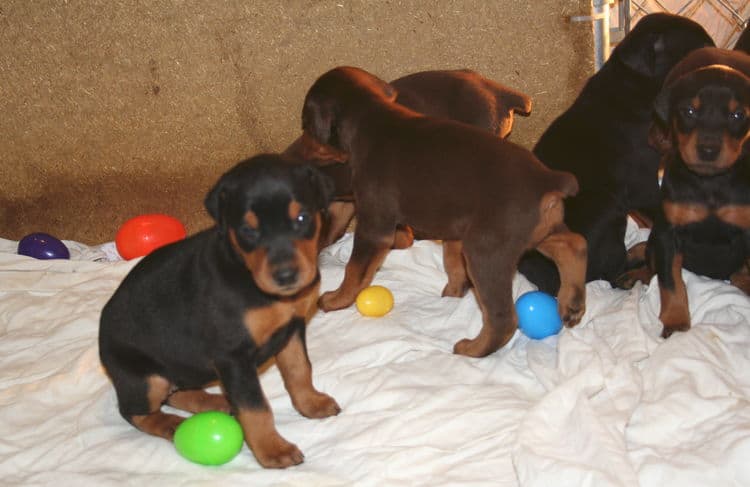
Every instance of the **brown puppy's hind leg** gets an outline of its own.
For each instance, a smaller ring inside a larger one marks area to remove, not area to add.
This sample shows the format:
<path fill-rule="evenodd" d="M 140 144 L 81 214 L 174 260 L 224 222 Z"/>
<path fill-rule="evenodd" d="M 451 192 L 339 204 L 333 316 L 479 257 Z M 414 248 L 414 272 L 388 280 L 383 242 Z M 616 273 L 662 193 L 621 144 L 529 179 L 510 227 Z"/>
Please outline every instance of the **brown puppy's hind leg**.
<path fill-rule="evenodd" d="M 155 375 L 146 378 L 147 390 L 147 396 L 149 407 L 149 414 L 143 415 L 133 415 L 128 419 L 135 427 L 144 432 L 152 435 L 164 438 L 171 441 L 178 426 L 185 418 L 176 415 L 163 413 L 160 409 L 170 393 L 172 386 L 168 380 L 160 376 Z"/>
<path fill-rule="evenodd" d="M 448 277 L 448 281 L 442 292 L 442 297 L 463 297 L 469 289 L 469 282 L 466 267 L 466 263 L 463 254 L 463 246 L 460 240 L 447 240 L 442 242 L 443 252 L 443 259 L 444 267 Z"/>
<path fill-rule="evenodd" d="M 454 353 L 474 357 L 483 357 L 496 351 L 507 343 L 513 336 L 517 328 L 517 318 L 512 297 L 512 282 L 515 272 L 515 266 L 521 252 L 509 251 L 508 246 L 498 242 L 490 245 L 484 244 L 481 249 L 469 245 L 467 240 L 464 244 L 467 268 L 482 313 L 483 323 L 479 333 L 474 339 L 462 339 L 454 345 Z M 475 243 L 478 239 L 472 239 Z"/>

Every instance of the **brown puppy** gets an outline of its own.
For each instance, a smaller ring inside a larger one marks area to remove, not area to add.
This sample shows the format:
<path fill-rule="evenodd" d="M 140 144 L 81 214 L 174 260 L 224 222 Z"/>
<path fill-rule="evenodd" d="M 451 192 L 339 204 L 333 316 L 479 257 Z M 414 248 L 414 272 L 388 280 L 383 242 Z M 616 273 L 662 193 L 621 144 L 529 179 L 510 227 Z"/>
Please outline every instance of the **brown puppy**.
<path fill-rule="evenodd" d="M 460 340 L 454 347 L 455 353 L 478 357 L 488 355 L 506 344 L 516 331 L 517 319 L 512 299 L 512 282 L 518 260 L 525 249 L 536 248 L 556 262 L 563 277 L 558 297 L 560 314 L 565 324 L 571 326 L 579 322 L 585 307 L 584 285 L 586 250 L 584 238 L 568 231 L 563 224 L 563 198 L 577 193 L 577 179 L 568 173 L 548 170 L 527 150 L 474 127 L 445 119 L 428 117 L 395 103 L 397 92 L 391 85 L 363 70 L 351 67 L 340 67 L 327 72 L 316 81 L 307 94 L 302 113 L 303 128 L 307 136 L 348 154 L 352 172 L 352 186 L 358 217 L 352 253 L 341 288 L 322 295 L 319 303 L 324 312 L 350 306 L 359 292 L 369 284 L 393 243 L 397 225 L 408 225 L 422 235 L 456 242 L 462 246 L 467 268 L 483 313 L 483 326 L 477 338 Z"/>
<path fill-rule="evenodd" d="M 515 114 L 527 116 L 531 113 L 532 102 L 528 96 L 467 69 L 425 71 L 411 74 L 390 82 L 397 92 L 396 102 L 425 115 L 446 118 L 476 126 L 492 133 L 501 138 L 505 138 L 511 133 Z M 346 231 L 355 213 L 351 188 L 351 172 L 349 166 L 332 164 L 346 161 L 347 154 L 319 144 L 308 136 L 302 135 L 286 149 L 285 154 L 321 166 L 322 171 L 334 181 L 335 199 L 329 207 L 329 218 L 322 234 L 321 246 L 327 246 L 339 239 Z M 396 249 L 411 246 L 411 234 L 405 229 L 397 235 Z M 445 246 L 444 250 L 450 252 L 450 248 Z"/>

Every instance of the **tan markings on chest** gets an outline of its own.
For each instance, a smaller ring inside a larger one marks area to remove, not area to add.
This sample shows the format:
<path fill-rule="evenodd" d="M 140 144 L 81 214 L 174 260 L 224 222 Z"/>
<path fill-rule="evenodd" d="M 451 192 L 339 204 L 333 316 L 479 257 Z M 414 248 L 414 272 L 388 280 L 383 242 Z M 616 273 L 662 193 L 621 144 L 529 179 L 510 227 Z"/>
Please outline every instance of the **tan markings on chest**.
<path fill-rule="evenodd" d="M 743 229 L 750 229 L 750 205 L 728 205 L 720 207 L 716 209 L 710 209 L 704 205 L 692 203 L 677 203 L 669 201 L 665 201 L 663 205 L 667 220 L 674 225 L 678 226 L 703 221 L 711 215 L 715 215 L 719 219 L 728 224 L 736 226 Z"/>
<path fill-rule="evenodd" d="M 275 332 L 289 323 L 292 318 L 296 317 L 303 318 L 306 323 L 315 311 L 315 306 L 319 292 L 319 284 L 316 284 L 294 299 L 285 299 L 277 301 L 268 306 L 246 310 L 244 317 L 244 324 L 256 345 L 261 346 L 266 343 Z"/>
<path fill-rule="evenodd" d="M 663 206 L 666 219 L 673 225 L 679 226 L 702 221 L 706 219 L 711 213 L 709 209 L 704 205 L 694 203 L 674 202 L 665 199 Z"/>
<path fill-rule="evenodd" d="M 750 206 L 746 205 L 727 205 L 716 210 L 717 217 L 724 222 L 738 227 L 744 229 L 750 229 Z"/>

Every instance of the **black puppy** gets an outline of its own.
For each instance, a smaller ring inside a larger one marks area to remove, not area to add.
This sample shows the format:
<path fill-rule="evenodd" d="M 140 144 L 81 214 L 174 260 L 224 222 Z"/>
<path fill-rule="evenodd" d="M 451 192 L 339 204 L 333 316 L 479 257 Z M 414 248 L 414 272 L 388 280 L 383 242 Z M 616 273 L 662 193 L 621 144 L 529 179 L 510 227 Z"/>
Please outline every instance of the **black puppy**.
<path fill-rule="evenodd" d="M 750 23 L 745 28 L 736 42 L 733 49 L 736 50 L 741 51 L 747 54 L 750 54 Z"/>
<path fill-rule="evenodd" d="M 663 201 L 648 241 L 647 254 L 650 270 L 658 275 L 661 303 L 660 319 L 664 327 L 661 335 L 666 338 L 676 331 L 686 331 L 690 326 L 687 291 L 681 275 L 681 268 L 716 279 L 727 279 L 750 294 L 750 283 L 746 262 L 750 254 L 750 159 L 746 142 L 750 139 L 750 57 L 742 52 L 710 48 L 692 52 L 671 71 L 656 102 L 655 108 L 666 130 L 668 143 L 664 159 L 664 173 L 661 189 Z"/>
<path fill-rule="evenodd" d="M 588 244 L 587 281 L 604 279 L 613 283 L 628 266 L 624 241 L 628 212 L 638 211 L 652 219 L 659 205 L 658 171 L 660 154 L 647 143 L 654 101 L 669 70 L 692 50 L 713 44 L 711 38 L 701 26 L 691 20 L 673 15 L 660 13 L 645 16 L 613 51 L 604 66 L 589 80 L 572 106 L 551 124 L 534 147 L 534 154 L 550 168 L 572 172 L 578 179 L 581 191 L 575 196 L 565 200 L 565 224 L 573 231 L 584 235 Z M 522 259 L 518 269 L 542 290 L 554 295 L 560 286 L 556 266 L 537 252 L 531 252 Z"/>
<path fill-rule="evenodd" d="M 274 356 L 295 408 L 306 417 L 321 418 L 337 414 L 341 410 L 333 399 L 313 388 L 304 329 L 318 299 L 319 279 L 317 260 L 321 214 L 329 202 L 333 184 L 314 167 L 287 164 L 277 155 L 259 155 L 240 163 L 221 177 L 206 199 L 206 208 L 218 224 L 185 240 L 163 247 L 148 255 L 132 269 L 102 311 L 99 337 L 100 357 L 116 389 L 121 415 L 138 429 L 170 440 L 183 417 L 160 412 L 163 404 L 192 412 L 216 409 L 233 412 L 241 424 L 247 444 L 261 465 L 268 467 L 285 467 L 303 462 L 301 450 L 281 437 L 274 427 L 273 416 L 258 380 L 258 366 Z M 206 393 L 202 387 L 218 379 L 226 396 Z"/>

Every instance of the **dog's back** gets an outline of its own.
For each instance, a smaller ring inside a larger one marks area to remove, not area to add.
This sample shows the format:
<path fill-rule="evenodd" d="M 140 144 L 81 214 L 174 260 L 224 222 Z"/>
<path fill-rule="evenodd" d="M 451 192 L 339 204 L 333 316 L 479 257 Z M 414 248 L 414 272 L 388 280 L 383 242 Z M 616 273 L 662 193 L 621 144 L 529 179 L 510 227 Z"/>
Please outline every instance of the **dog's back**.
<path fill-rule="evenodd" d="M 502 138 L 507 137 L 512 129 L 514 114 L 528 116 L 531 112 L 531 99 L 526 95 L 480 75 L 472 70 L 445 70 L 420 72 L 405 76 L 389 83 L 398 91 L 396 102 L 425 115 L 446 118 L 482 128 Z"/>
<path fill-rule="evenodd" d="M 363 140 L 354 142 L 353 154 L 355 179 L 353 186 L 358 189 L 376 187 L 384 189 L 393 188 L 394 198 L 384 197 L 383 204 L 398 203 L 404 221 L 421 234 L 442 239 L 460 238 L 455 233 L 445 233 L 440 228 L 444 221 L 465 219 L 465 215 L 482 215 L 503 220 L 506 224 L 510 213 L 522 214 L 537 205 L 543 194 L 557 191 L 563 197 L 573 196 L 578 190 L 577 180 L 570 173 L 551 170 L 545 166 L 525 148 L 506 140 L 500 139 L 482 130 L 457 122 L 425 116 L 394 105 L 390 113 L 368 116 L 358 128 Z M 370 161 L 365 165 L 357 165 L 357 159 Z M 533 226 L 534 218 L 528 219 Z"/>
<path fill-rule="evenodd" d="M 215 273 L 209 272 L 199 280 L 184 277 L 199 267 L 201 258 L 213 258 L 204 252 L 211 249 L 215 234 L 205 231 L 179 242 L 160 248 L 143 258 L 125 278 L 103 309 L 100 322 L 99 342 L 101 361 L 110 374 L 116 374 L 124 368 L 117 361 L 127 360 L 129 367 L 137 367 L 150 374 L 158 373 L 173 378 L 183 386 L 199 387 L 213 379 L 212 375 L 196 369 L 193 364 L 206 363 L 212 359 L 205 353 L 214 347 L 215 333 L 211 332 L 211 317 L 204 315 L 208 310 L 199 306 L 186 306 L 184 296 L 206 296 L 217 286 Z"/>

